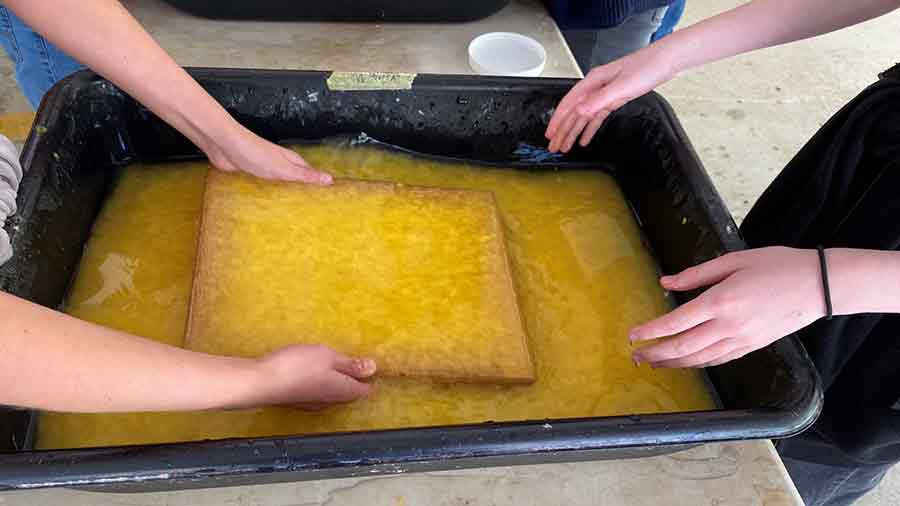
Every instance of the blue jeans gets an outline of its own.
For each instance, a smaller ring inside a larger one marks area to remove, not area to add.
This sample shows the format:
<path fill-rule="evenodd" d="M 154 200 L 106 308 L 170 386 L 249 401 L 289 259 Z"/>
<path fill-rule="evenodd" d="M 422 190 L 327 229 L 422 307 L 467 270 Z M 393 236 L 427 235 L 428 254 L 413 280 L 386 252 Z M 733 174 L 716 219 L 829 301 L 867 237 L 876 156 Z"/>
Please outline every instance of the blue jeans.
<path fill-rule="evenodd" d="M 668 8 L 657 31 L 651 36 L 651 42 L 654 42 L 671 33 L 680 20 L 685 9 L 686 0 L 675 0 Z"/>
<path fill-rule="evenodd" d="M 659 28 L 668 8 L 662 7 L 649 10 L 635 14 L 627 18 L 619 25 L 607 28 L 597 29 L 570 29 L 562 30 L 563 35 L 579 66 L 585 75 L 594 67 L 608 63 L 640 49 L 648 45 L 651 37 Z"/>
<path fill-rule="evenodd" d="M 33 108 L 37 109 L 44 94 L 57 82 L 72 73 L 84 67 L 34 31 L 12 12 L 5 7 L 0 6 L 0 42 L 15 67 L 15 75 L 21 89 Z"/>

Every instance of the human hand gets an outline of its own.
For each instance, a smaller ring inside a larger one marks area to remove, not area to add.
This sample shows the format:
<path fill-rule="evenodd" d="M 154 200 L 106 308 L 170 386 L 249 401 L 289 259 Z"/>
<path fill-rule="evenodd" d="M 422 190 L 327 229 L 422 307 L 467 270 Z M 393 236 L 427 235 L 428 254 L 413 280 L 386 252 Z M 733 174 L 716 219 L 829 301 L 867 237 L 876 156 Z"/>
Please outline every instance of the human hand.
<path fill-rule="evenodd" d="M 569 152 L 580 134 L 582 146 L 587 146 L 609 114 L 629 101 L 650 91 L 660 84 L 672 78 L 674 74 L 673 66 L 665 51 L 657 45 L 651 45 L 605 65 L 595 67 L 567 93 L 556 109 L 545 132 L 545 136 L 550 142 L 548 149 L 552 152 Z"/>
<path fill-rule="evenodd" d="M 323 345 L 292 345 L 277 350 L 256 360 L 254 377 L 248 398 L 240 402 L 238 407 L 261 406 L 292 406 L 309 410 L 321 409 L 332 404 L 351 402 L 369 395 L 373 387 L 363 381 L 375 375 L 376 365 L 372 359 L 351 358 Z"/>
<path fill-rule="evenodd" d="M 333 181 L 331 175 L 315 170 L 298 153 L 265 140 L 238 124 L 234 133 L 230 135 L 228 141 L 216 144 L 205 151 L 213 166 L 225 171 L 243 171 L 261 178 L 274 180 L 297 181 L 314 184 L 327 185 Z"/>
<path fill-rule="evenodd" d="M 817 251 L 781 247 L 770 247 L 730 253 L 686 270 L 676 275 L 661 277 L 661 285 L 668 290 L 683 291 L 713 285 L 696 298 L 667 314 L 633 329 L 630 334 L 632 343 L 667 338 L 636 350 L 632 355 L 636 363 L 646 362 L 655 367 L 704 367 L 718 365 L 741 357 L 810 324 L 826 314 Z"/>

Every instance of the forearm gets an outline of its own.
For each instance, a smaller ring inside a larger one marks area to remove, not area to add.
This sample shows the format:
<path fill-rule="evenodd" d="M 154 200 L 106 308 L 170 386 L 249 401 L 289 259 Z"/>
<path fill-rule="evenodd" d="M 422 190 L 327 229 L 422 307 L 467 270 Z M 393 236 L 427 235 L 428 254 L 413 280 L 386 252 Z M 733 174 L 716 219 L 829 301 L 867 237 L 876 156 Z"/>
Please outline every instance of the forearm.
<path fill-rule="evenodd" d="M 833 1 L 811 0 L 755 0 L 676 32 L 654 44 L 668 53 L 675 73 L 710 62 L 757 49 L 774 46 L 823 34 L 877 17 L 900 7 L 900 0 L 837 0 Z"/>
<path fill-rule="evenodd" d="M 834 314 L 841 315 L 861 313 L 900 313 L 900 252 L 857 249 L 834 248 L 826 250 L 827 267 Z"/>
<path fill-rule="evenodd" d="M 165 345 L 85 322 L 0 292 L 0 361 L 0 404 L 64 411 L 92 412 L 206 409 L 242 405 L 251 397 L 256 372 L 253 360 L 207 355 Z"/>
<path fill-rule="evenodd" d="M 215 153 L 217 146 L 224 145 L 241 127 L 163 50 L 117 0 L 6 0 L 5 4 L 37 31 L 79 61 L 116 84 L 181 132 L 207 153 Z"/>

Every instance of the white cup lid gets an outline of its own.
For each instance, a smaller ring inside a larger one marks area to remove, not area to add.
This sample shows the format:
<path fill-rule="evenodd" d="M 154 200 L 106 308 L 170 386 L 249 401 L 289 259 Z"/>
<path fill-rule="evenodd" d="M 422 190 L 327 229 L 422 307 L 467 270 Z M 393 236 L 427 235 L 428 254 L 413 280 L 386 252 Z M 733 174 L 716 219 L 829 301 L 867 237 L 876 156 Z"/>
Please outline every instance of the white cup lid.
<path fill-rule="evenodd" d="M 523 77 L 538 77 L 542 72 L 546 62 L 546 52 L 542 45 L 534 39 L 517 33 L 505 32 L 493 32 L 480 35 L 471 41 L 468 48 L 470 65 L 475 72 L 484 75 L 497 75 Z"/>

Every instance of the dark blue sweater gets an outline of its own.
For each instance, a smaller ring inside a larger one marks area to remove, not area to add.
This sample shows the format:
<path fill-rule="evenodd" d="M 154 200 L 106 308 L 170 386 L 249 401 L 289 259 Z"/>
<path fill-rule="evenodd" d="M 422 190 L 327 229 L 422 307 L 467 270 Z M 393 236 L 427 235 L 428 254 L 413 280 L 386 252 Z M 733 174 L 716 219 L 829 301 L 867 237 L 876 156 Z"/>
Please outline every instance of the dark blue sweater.
<path fill-rule="evenodd" d="M 655 8 L 663 7 L 671 4 L 675 0 L 543 0 L 551 15 L 561 29 L 585 29 L 606 28 L 619 25 L 631 15 Z"/>

